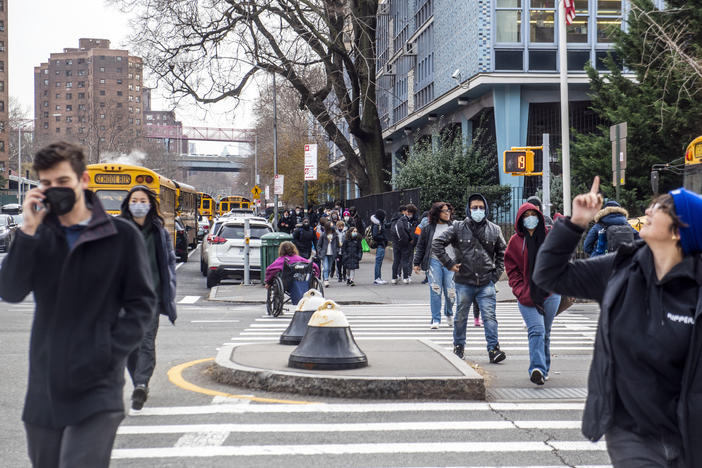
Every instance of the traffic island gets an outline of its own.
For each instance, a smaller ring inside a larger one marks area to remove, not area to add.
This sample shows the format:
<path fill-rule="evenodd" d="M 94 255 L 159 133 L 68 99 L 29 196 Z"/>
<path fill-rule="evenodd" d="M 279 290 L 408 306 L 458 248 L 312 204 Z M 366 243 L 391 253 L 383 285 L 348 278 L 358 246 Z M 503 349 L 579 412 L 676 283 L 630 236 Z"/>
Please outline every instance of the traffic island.
<path fill-rule="evenodd" d="M 289 354 L 296 348 L 277 343 L 231 344 L 222 347 L 210 369 L 209 374 L 217 383 L 252 389 L 273 392 L 345 398 L 427 400 L 444 399 L 467 400 L 485 400 L 485 387 L 483 378 L 464 361 L 428 340 L 412 339 L 392 340 L 357 340 L 368 358 L 368 366 L 363 368 L 327 371 L 296 369 L 288 367 Z"/>

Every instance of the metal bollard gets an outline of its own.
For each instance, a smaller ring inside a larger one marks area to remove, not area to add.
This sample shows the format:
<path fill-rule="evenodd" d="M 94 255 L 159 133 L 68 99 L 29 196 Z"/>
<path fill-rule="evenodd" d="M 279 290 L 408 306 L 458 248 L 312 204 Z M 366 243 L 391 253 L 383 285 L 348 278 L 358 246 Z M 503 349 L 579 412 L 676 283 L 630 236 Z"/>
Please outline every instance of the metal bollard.
<path fill-rule="evenodd" d="M 250 222 L 249 218 L 245 218 L 244 221 L 244 285 L 251 285 L 250 276 Z"/>

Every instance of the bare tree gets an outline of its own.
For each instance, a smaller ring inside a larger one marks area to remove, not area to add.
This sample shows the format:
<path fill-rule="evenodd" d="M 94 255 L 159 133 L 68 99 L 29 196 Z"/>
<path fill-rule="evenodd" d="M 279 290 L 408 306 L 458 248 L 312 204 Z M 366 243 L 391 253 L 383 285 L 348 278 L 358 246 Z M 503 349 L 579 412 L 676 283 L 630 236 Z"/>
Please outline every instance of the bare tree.
<path fill-rule="evenodd" d="M 299 94 L 299 107 L 310 111 L 329 138 L 343 154 L 350 172 L 357 181 L 363 193 L 379 192 L 386 188 L 383 166 L 385 156 L 380 122 L 376 102 L 376 14 L 379 0 L 235 0 L 194 2 L 190 0 L 110 0 L 137 15 L 137 31 L 131 40 L 159 81 L 167 86 L 176 100 L 188 96 L 203 104 L 217 103 L 229 98 L 237 99 L 257 71 L 266 71 L 284 78 Z M 319 85 L 309 79 L 311 74 L 318 74 L 322 79 Z"/>

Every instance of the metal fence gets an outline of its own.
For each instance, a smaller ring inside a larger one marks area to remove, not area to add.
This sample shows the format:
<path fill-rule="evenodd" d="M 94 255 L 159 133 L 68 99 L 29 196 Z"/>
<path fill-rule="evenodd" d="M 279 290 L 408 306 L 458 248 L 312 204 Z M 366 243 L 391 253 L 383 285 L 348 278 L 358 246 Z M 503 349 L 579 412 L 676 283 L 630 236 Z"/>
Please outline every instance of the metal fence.
<path fill-rule="evenodd" d="M 357 211 L 362 218 L 365 226 L 370 222 L 370 218 L 378 209 L 382 209 L 387 213 L 387 217 L 386 221 L 389 221 L 392 216 L 397 210 L 399 206 L 411 203 L 420 207 L 420 189 L 415 189 L 399 190 L 366 196 L 354 199 L 345 200 L 345 205 L 347 208 L 352 206 L 356 207 Z"/>

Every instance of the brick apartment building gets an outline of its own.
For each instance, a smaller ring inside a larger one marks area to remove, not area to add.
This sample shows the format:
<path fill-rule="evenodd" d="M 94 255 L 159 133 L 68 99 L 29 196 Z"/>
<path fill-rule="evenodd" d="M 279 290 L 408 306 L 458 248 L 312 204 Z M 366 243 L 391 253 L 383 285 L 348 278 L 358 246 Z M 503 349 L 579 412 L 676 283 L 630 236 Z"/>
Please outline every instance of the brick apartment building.
<path fill-rule="evenodd" d="M 9 146 L 8 141 L 10 129 L 8 124 L 9 116 L 9 107 L 8 76 L 8 37 L 7 26 L 8 28 L 7 0 L 0 0 L 0 123 L 0 174 L 7 178 L 8 174 L 8 156 Z"/>
<path fill-rule="evenodd" d="M 65 48 L 63 52 L 50 54 L 49 61 L 34 68 L 35 84 L 35 140 L 44 143 L 61 139 L 76 142 L 86 147 L 89 162 L 100 162 L 100 154 L 110 151 L 126 151 L 141 139 L 144 115 L 142 99 L 143 65 L 141 57 L 130 56 L 128 50 L 110 49 L 110 41 L 105 39 L 80 38 L 78 48 Z"/>
<path fill-rule="evenodd" d="M 151 88 L 143 88 L 142 95 L 142 107 L 145 136 L 159 136 L 158 140 L 163 142 L 164 147 L 167 152 L 188 153 L 189 147 L 189 142 L 183 131 L 183 126 L 182 122 L 176 120 L 176 116 L 175 111 L 152 110 L 151 105 Z"/>

